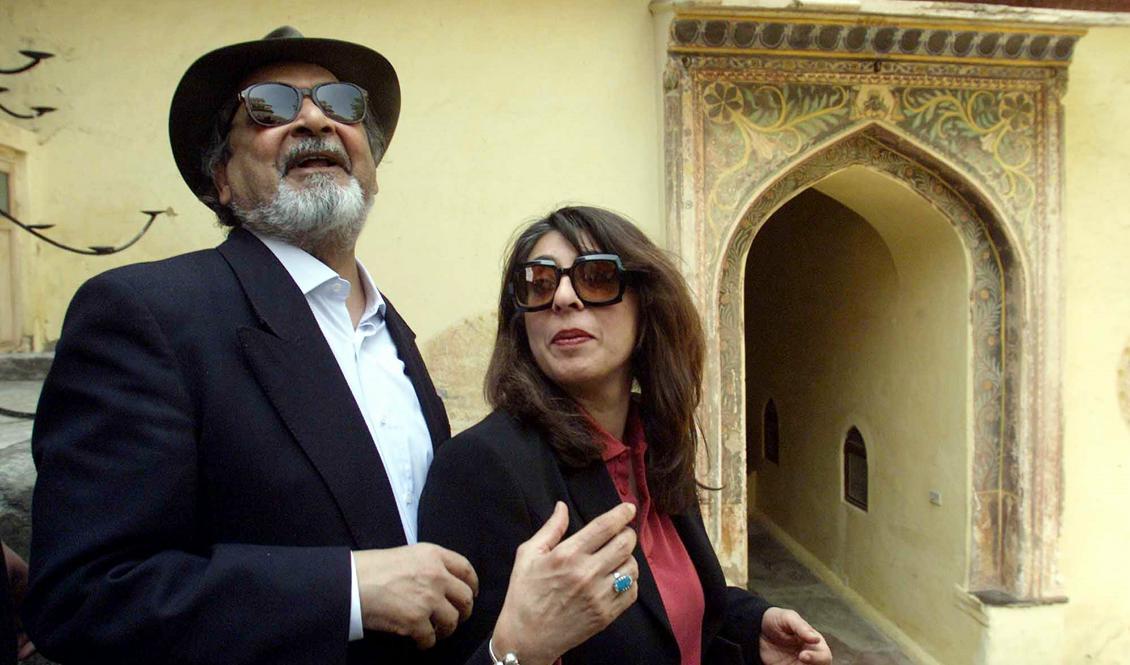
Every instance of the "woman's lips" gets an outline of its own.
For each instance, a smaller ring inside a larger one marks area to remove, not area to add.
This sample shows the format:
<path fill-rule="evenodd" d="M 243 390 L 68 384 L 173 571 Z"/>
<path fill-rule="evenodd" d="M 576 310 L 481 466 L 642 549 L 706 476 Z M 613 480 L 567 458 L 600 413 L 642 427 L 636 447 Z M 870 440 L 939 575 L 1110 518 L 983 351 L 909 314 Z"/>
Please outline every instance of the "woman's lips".
<path fill-rule="evenodd" d="M 594 339 L 592 335 L 581 329 L 566 329 L 555 334 L 550 342 L 555 345 L 568 346 L 581 344 L 589 340 Z"/>

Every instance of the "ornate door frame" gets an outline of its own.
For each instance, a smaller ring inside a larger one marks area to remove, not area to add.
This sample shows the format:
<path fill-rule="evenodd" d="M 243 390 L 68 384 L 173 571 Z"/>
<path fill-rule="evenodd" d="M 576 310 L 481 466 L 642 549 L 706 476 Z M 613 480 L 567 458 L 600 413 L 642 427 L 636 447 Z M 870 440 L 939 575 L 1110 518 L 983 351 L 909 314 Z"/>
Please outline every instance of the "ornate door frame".
<path fill-rule="evenodd" d="M 1057 601 L 1062 595 L 1056 564 L 1062 497 L 1060 204 L 1062 183 L 1062 104 L 1068 63 L 1083 30 L 859 15 L 843 16 L 676 7 L 669 27 L 664 87 L 667 235 L 669 247 L 684 257 L 688 278 L 702 308 L 709 339 L 707 377 L 701 414 L 708 445 L 699 452 L 703 481 L 724 488 L 705 497 L 707 522 L 728 577 L 739 584 L 747 579 L 743 295 L 744 262 L 755 233 L 780 204 L 825 177 L 854 164 L 877 170 L 911 187 L 952 222 L 963 241 L 970 275 L 970 412 L 972 451 L 968 589 L 989 603 Z"/>

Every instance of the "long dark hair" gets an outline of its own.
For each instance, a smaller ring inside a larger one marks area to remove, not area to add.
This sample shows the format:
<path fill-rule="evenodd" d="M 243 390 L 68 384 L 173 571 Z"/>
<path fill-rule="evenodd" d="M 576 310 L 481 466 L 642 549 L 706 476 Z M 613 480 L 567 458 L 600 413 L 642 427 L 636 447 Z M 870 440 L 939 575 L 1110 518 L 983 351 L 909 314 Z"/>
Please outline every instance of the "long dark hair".
<path fill-rule="evenodd" d="M 527 226 L 512 243 L 504 270 L 498 310 L 498 330 L 484 389 L 488 403 L 541 430 L 560 459 L 569 466 L 580 467 L 601 460 L 601 449 L 581 408 L 539 369 L 530 350 L 523 317 L 507 288 L 510 277 L 519 264 L 526 261 L 539 238 L 552 231 L 557 231 L 580 252 L 598 251 L 618 254 L 630 276 L 629 286 L 638 297 L 639 337 L 631 358 L 632 375 L 640 390 L 638 405 L 648 441 L 647 477 L 649 490 L 656 507 L 669 514 L 687 513 L 696 502 L 695 457 L 699 432 L 694 413 L 700 400 L 705 348 L 703 328 L 685 280 L 669 256 L 626 219 L 609 211 L 591 207 L 564 207 Z"/>

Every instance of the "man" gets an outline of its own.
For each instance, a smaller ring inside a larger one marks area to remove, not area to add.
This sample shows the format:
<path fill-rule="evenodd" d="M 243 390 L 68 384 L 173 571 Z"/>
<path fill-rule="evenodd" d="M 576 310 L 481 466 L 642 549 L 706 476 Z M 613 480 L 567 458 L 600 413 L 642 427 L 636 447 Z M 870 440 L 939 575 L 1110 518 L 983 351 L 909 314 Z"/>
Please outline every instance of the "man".
<path fill-rule="evenodd" d="M 219 248 L 106 272 L 85 284 L 74 297 L 40 402 L 32 446 L 39 474 L 34 496 L 31 586 L 24 611 L 31 635 L 45 656 L 63 663 L 408 663 L 469 615 L 478 582 L 465 558 L 436 546 L 415 543 L 416 506 L 435 445 L 449 437 L 448 420 L 408 328 L 353 254 L 376 188 L 376 168 L 396 126 L 401 96 L 395 71 L 383 56 L 357 44 L 305 37 L 284 27 L 259 40 L 221 48 L 200 58 L 185 72 L 172 101 L 169 130 L 178 168 L 190 188 L 234 228 Z"/>

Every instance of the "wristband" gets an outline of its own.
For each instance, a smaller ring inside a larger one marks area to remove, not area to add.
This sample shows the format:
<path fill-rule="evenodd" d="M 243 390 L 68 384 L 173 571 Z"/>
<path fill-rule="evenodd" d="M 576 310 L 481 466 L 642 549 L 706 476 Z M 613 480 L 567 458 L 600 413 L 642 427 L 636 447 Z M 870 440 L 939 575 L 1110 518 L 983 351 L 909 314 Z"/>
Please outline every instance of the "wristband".
<path fill-rule="evenodd" d="M 507 652 L 500 660 L 495 654 L 493 650 L 493 635 L 488 642 L 488 652 L 491 659 L 495 665 L 520 665 L 517 656 L 512 652 Z"/>

